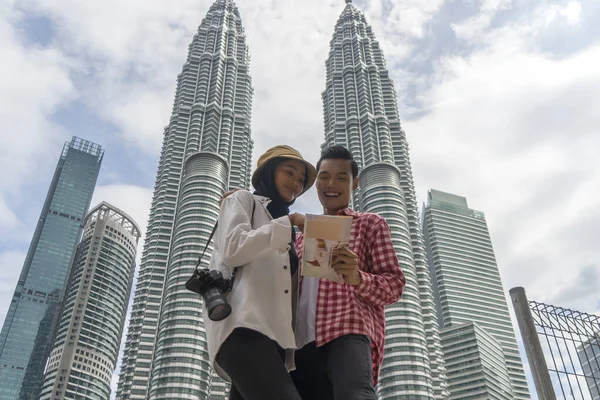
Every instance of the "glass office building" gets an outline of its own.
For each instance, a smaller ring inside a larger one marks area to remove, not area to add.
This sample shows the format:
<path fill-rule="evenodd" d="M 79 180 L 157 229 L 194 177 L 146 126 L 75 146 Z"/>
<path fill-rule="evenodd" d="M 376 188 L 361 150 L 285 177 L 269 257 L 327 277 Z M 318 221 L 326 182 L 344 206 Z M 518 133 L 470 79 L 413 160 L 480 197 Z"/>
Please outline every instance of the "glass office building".
<path fill-rule="evenodd" d="M 588 388 L 590 392 L 591 400 L 600 400 L 600 331 L 577 347 L 577 352 L 579 360 L 581 364 L 583 374 Z"/>
<path fill-rule="evenodd" d="M 104 152 L 100 145 L 73 136 L 71 142 L 66 142 L 59 160 L 18 281 L 0 336 L 0 400 L 38 400 L 45 366 L 51 347 L 51 341 L 63 291 L 70 272 L 72 258 L 83 229 L 83 221 L 88 211 L 103 157 Z"/>
<path fill-rule="evenodd" d="M 448 328 L 461 324 L 474 322 L 501 344 L 515 399 L 526 399 L 530 398 L 526 379 L 506 299 L 485 217 L 482 212 L 470 209 L 465 198 L 435 190 L 430 190 L 423 214 L 423 229 L 433 284 L 439 325 L 443 332 Z M 452 342 L 446 339 L 444 349 L 445 354 Z M 449 382 L 455 378 L 448 369 Z"/>
<path fill-rule="evenodd" d="M 441 336 L 450 393 L 449 400 L 514 400 L 510 379 L 501 344 L 476 323 L 471 322 L 452 325 L 441 330 Z"/>
<path fill-rule="evenodd" d="M 109 399 L 111 391 L 111 380 L 116 365 L 134 273 L 137 247 L 141 234 L 138 225 L 130 216 L 105 201 L 91 210 L 86 218 L 83 237 L 76 253 L 58 324 L 57 332 L 47 366 L 40 400 L 60 400 L 69 399 L 88 400 Z"/>

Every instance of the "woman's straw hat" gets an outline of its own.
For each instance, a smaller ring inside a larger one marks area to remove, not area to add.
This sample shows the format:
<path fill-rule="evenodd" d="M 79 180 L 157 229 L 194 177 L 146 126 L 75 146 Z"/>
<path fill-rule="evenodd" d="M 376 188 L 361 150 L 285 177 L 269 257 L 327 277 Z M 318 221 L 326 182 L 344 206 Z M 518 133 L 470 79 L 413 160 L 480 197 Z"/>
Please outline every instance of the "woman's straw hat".
<path fill-rule="evenodd" d="M 300 153 L 292 147 L 285 145 L 278 145 L 269 149 L 263 154 L 262 154 L 258 160 L 256 169 L 252 176 L 252 183 L 255 188 L 257 187 L 259 176 L 262 169 L 270 160 L 277 158 L 281 158 L 298 160 L 304 163 L 306 167 L 306 182 L 302 193 L 306 192 L 313 185 L 316 180 L 317 172 L 314 166 L 308 162 L 304 160 Z"/>

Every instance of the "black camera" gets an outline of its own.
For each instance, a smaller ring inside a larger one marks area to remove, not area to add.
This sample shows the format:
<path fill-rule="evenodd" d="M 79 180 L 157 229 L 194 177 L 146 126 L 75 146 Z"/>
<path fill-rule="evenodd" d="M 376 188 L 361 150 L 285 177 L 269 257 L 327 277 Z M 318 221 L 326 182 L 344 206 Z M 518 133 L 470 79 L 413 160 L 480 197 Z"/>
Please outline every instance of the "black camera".
<path fill-rule="evenodd" d="M 229 279 L 225 279 L 220 271 L 205 269 L 200 270 L 196 269 L 192 277 L 186 282 L 185 287 L 189 290 L 199 294 L 204 301 L 209 318 L 214 321 L 220 321 L 226 318 L 230 315 L 232 309 L 225 296 L 231 289 L 232 283 Z"/>

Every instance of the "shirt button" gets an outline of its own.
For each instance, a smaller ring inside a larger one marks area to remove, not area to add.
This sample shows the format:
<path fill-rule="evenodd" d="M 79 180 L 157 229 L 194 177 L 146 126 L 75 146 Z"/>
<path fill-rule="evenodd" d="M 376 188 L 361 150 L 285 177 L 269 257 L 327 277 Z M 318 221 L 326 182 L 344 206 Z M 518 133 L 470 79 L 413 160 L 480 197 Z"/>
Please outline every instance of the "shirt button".
<path fill-rule="evenodd" d="M 284 265 L 283 268 L 286 269 L 289 267 L 286 265 Z"/>
<path fill-rule="evenodd" d="M 287 295 L 289 292 L 289 290 L 286 289 L 285 292 Z"/>

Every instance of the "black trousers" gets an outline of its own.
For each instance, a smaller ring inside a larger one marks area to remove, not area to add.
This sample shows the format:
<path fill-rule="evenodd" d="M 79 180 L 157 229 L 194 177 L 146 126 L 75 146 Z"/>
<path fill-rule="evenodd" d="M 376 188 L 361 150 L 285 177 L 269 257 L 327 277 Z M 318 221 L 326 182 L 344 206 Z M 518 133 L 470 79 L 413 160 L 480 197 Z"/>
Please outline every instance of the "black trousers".
<path fill-rule="evenodd" d="M 284 350 L 275 342 L 259 332 L 244 328 L 236 328 L 222 345 L 217 355 L 216 359 L 221 368 L 231 377 L 232 382 L 229 400 L 302 400 L 285 366 L 284 359 Z"/>
<path fill-rule="evenodd" d="M 320 347 L 316 347 L 314 341 L 295 352 L 296 370 L 290 373 L 294 383 L 303 400 L 378 400 L 373 385 L 373 375 L 370 338 L 363 335 L 348 334 L 340 337 Z"/>

